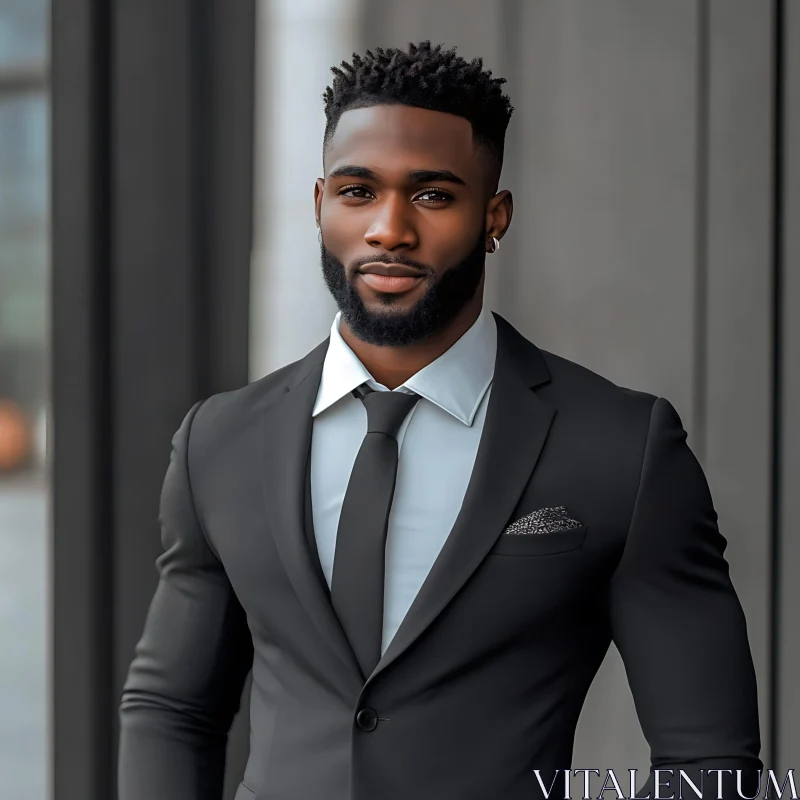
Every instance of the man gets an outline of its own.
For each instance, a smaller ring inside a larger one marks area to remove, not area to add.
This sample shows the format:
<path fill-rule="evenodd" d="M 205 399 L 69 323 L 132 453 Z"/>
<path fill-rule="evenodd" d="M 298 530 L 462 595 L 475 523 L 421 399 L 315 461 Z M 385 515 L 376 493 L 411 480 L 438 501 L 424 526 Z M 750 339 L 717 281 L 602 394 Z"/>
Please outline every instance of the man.
<path fill-rule="evenodd" d="M 485 255 L 495 252 L 512 219 L 512 195 L 498 189 L 505 132 L 512 110 L 500 84 L 482 65 L 426 42 L 403 51 L 378 49 L 341 66 L 325 95 L 324 175 L 314 187 L 324 278 L 339 307 L 328 338 L 302 359 L 234 392 L 214 396 L 192 407 L 175 436 L 160 509 L 165 551 L 159 560 L 160 581 L 124 691 L 119 781 L 122 800 L 215 800 L 220 797 L 226 739 L 248 670 L 253 672 L 250 758 L 235 800 L 511 800 L 541 796 L 558 770 L 570 769 L 575 727 L 589 686 L 613 639 L 621 653 L 654 766 L 675 771 L 661 775 L 659 797 L 676 796 L 680 768 L 712 798 L 720 775 L 725 797 L 736 796 L 735 769 L 748 793 L 761 762 L 755 679 L 742 610 L 732 585 L 708 487 L 673 406 L 663 398 L 622 388 L 571 362 L 539 349 L 483 304 Z"/>

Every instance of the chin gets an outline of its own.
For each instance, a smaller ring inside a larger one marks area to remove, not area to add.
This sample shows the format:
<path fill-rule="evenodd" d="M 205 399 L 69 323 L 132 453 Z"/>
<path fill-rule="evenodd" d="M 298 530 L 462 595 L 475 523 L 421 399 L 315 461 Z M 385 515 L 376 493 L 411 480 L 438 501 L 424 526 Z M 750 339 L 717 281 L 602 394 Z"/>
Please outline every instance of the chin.
<path fill-rule="evenodd" d="M 374 311 L 385 316 L 411 312 L 419 300 L 393 294 L 376 294 L 371 297 L 363 299 L 363 306 L 369 311 Z"/>

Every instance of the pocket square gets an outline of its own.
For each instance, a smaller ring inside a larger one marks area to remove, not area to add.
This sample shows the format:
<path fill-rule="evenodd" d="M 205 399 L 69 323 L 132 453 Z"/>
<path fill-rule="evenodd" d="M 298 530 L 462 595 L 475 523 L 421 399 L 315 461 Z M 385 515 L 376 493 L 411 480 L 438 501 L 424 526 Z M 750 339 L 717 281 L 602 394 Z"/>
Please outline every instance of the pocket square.
<path fill-rule="evenodd" d="M 506 528 L 503 535 L 531 535 L 555 533 L 582 527 L 584 524 L 571 517 L 564 506 L 542 508 L 523 516 Z"/>

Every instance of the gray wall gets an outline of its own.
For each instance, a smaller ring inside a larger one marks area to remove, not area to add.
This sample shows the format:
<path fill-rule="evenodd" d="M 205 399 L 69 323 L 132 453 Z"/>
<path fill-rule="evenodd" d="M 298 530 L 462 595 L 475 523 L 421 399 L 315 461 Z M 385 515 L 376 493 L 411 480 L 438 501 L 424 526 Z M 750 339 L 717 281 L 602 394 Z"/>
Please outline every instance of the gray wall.
<path fill-rule="evenodd" d="M 539 345 L 588 366 L 619 383 L 668 397 L 681 414 L 691 445 L 705 467 L 728 546 L 733 580 L 744 606 L 758 678 L 764 761 L 785 770 L 800 752 L 800 694 L 791 677 L 800 673 L 800 646 L 796 618 L 800 593 L 789 579 L 800 554 L 797 534 L 800 506 L 790 488 L 800 479 L 800 278 L 796 269 L 800 251 L 800 152 L 800 7 L 786 2 L 783 80 L 776 79 L 776 5 L 748 0 L 607 0 L 507 0 L 490 4 L 473 0 L 372 0 L 365 6 L 362 35 L 366 46 L 399 46 L 424 38 L 456 45 L 463 56 L 483 56 L 486 65 L 505 78 L 516 110 L 509 132 L 503 186 L 515 192 L 515 220 L 498 257 L 488 260 L 487 302 Z M 580 721 L 573 764 L 580 767 L 647 769 L 650 754 L 637 720 L 621 660 L 613 647 L 591 690 Z M 775 158 L 775 142 L 784 144 L 780 161 Z M 773 751 L 773 725 L 781 746 Z"/>

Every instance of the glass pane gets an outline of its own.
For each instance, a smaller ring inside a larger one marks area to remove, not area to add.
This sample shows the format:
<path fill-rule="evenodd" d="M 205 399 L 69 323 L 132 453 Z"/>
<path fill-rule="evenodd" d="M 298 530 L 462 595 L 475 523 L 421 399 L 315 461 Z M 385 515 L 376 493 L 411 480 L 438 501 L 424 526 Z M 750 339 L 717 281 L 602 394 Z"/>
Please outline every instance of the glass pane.
<path fill-rule="evenodd" d="M 0 0 L 0 69 L 11 64 L 42 62 L 47 58 L 48 9 L 49 5 L 47 0 Z"/>
<path fill-rule="evenodd" d="M 40 359 L 46 342 L 47 290 L 47 102 L 44 94 L 3 97 L 0 93 L 0 348 L 7 353 L 12 349 L 18 352 L 16 374 L 12 377 L 6 364 L 0 370 L 0 395 L 10 390 L 22 393 L 24 402 L 42 404 L 44 400 Z"/>
<path fill-rule="evenodd" d="M 45 94 L 0 95 L 0 710 L 0 796 L 44 800 L 46 789 L 46 729 L 47 710 L 46 651 L 47 623 L 46 605 L 48 487 L 45 475 L 45 425 L 46 421 L 49 265 L 48 228 L 48 135 L 47 98 Z"/>

